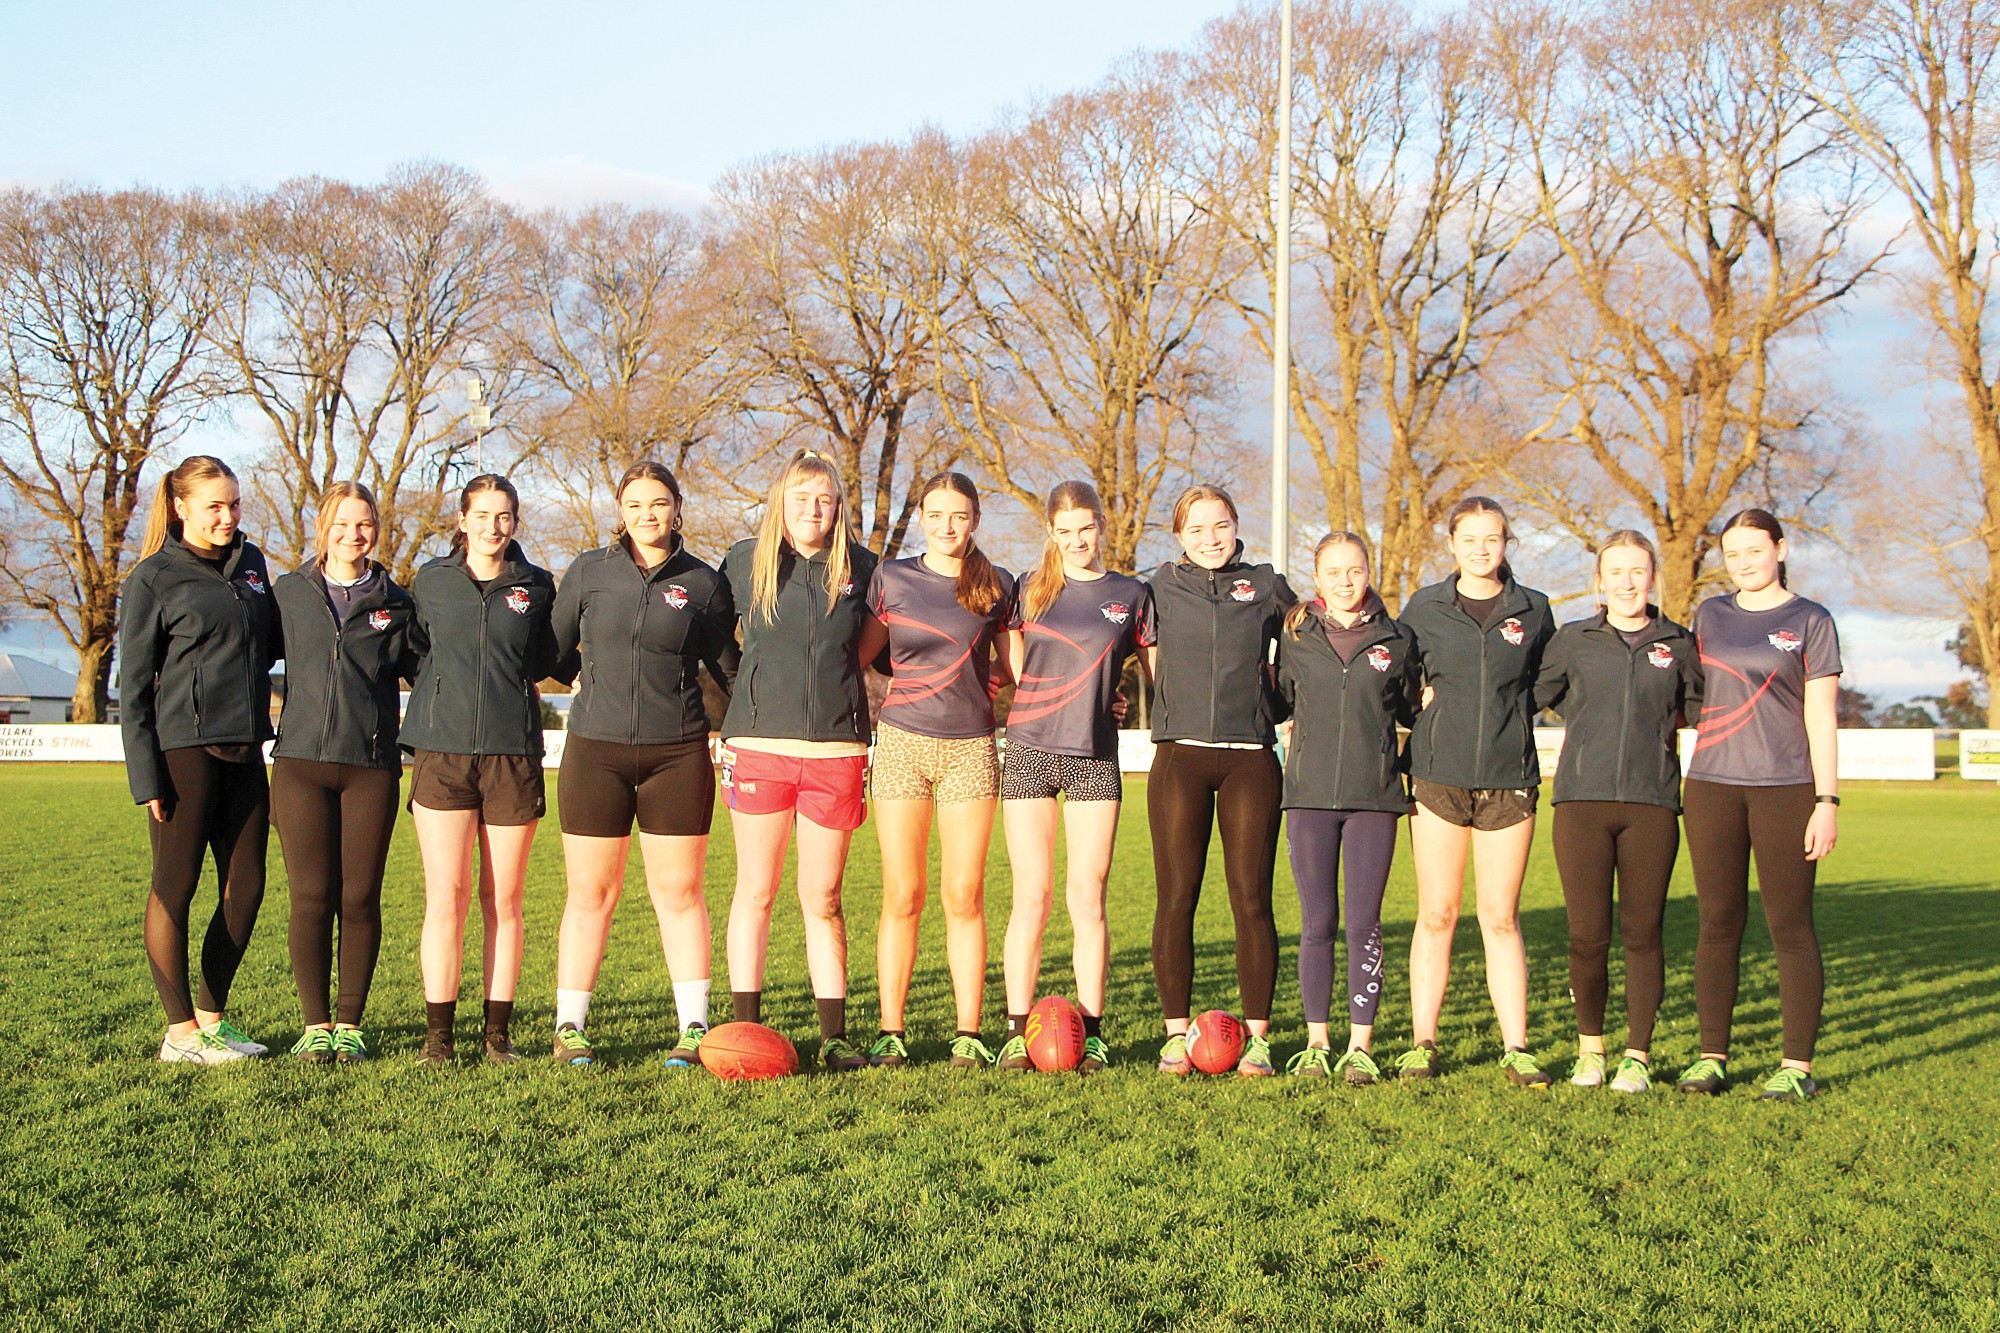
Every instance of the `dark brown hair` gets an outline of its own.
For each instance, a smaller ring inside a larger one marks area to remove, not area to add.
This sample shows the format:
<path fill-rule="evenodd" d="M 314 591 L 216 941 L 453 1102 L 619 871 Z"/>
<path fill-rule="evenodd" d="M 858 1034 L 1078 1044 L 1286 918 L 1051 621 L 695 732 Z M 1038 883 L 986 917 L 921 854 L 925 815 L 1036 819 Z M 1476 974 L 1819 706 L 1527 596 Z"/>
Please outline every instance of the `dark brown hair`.
<path fill-rule="evenodd" d="M 1717 538 L 1735 529 L 1750 529 L 1764 532 L 1772 538 L 1774 545 L 1785 540 L 1784 530 L 1776 516 L 1761 508 L 1751 507 L 1736 512 L 1724 524 Z M 1778 565 L 1778 580 L 1781 588 L 1789 588 L 1786 562 L 1781 559 Z"/>
<path fill-rule="evenodd" d="M 1487 513 L 1498 517 L 1502 525 L 1503 542 L 1510 546 L 1515 539 L 1505 511 L 1497 501 L 1485 496 L 1466 496 L 1451 507 L 1446 518 L 1447 538 L 1451 537 L 1463 519 L 1474 514 Z M 1512 581 L 1514 577 L 1510 562 L 1504 556 L 1494 575 L 1503 583 Z"/>
<path fill-rule="evenodd" d="M 632 464 L 620 478 L 614 490 L 614 502 L 621 502 L 624 490 L 638 480 L 653 480 L 665 486 L 675 502 L 676 512 L 673 527 L 677 533 L 681 526 L 681 510 L 684 504 L 683 493 L 676 478 L 666 466 L 652 460 L 641 460 Z M 621 515 L 615 524 L 612 535 L 614 540 L 627 536 L 626 529 Z"/>
<path fill-rule="evenodd" d="M 972 614 L 983 616 L 1003 598 L 1004 591 L 989 559 L 979 548 L 975 540 L 967 546 L 955 584 L 955 596 L 959 603 Z M 922 484 L 919 494 L 919 509 L 933 492 L 947 490 L 968 500 L 975 523 L 981 517 L 981 504 L 975 483 L 963 473 L 945 471 L 934 475 Z"/>
<path fill-rule="evenodd" d="M 507 495 L 511 501 L 518 525 L 520 510 L 520 501 L 517 489 L 511 481 L 499 474 L 481 474 L 471 479 L 462 490 L 459 511 L 461 517 L 468 512 L 472 501 L 476 495 L 487 492 L 498 492 Z M 451 538 L 451 549 L 454 554 L 463 555 L 467 549 L 467 540 L 462 525 L 454 528 Z"/>

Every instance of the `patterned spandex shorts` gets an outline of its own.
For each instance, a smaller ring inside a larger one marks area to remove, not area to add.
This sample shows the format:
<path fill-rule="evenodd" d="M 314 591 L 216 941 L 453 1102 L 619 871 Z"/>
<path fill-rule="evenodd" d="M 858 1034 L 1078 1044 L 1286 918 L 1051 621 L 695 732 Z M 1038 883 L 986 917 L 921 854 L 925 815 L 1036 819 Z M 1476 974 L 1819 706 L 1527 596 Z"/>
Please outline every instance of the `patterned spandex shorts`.
<path fill-rule="evenodd" d="M 905 731 L 886 724 L 878 724 L 871 764 L 870 789 L 875 800 L 922 799 L 944 804 L 997 798 L 1000 786 L 1000 770 L 993 737 L 936 738 Z"/>
<path fill-rule="evenodd" d="M 1059 793 L 1065 793 L 1070 801 L 1118 801 L 1122 799 L 1122 779 L 1117 760 L 1054 754 L 1017 743 L 1006 746 L 1002 790 L 1003 799 L 1052 799 Z"/>

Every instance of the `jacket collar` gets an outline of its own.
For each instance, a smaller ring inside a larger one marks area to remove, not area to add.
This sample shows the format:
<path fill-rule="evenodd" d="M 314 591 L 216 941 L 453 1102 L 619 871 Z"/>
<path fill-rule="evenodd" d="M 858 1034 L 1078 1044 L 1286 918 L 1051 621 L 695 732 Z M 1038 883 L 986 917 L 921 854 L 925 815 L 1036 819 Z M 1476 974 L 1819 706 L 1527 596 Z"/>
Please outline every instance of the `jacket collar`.
<path fill-rule="evenodd" d="M 1389 616 L 1378 594 L 1371 588 L 1368 601 L 1362 607 L 1362 616 L 1352 628 L 1364 631 L 1357 643 L 1359 649 L 1398 637 L 1396 622 Z M 1326 631 L 1340 629 L 1326 614 L 1323 602 L 1316 598 L 1306 604 L 1312 627 L 1320 632 L 1314 636 L 1332 652 L 1332 647 L 1326 638 Z"/>
<path fill-rule="evenodd" d="M 1516 617 L 1532 609 L 1532 605 L 1524 589 L 1511 577 L 1504 581 L 1495 614 L 1485 628 L 1489 630 L 1495 629 L 1509 617 Z M 1410 601 L 1433 601 L 1441 603 L 1452 613 L 1469 623 L 1477 624 L 1456 605 L 1458 574 L 1454 572 L 1438 582 L 1421 589 Z"/>
<path fill-rule="evenodd" d="M 649 570 L 640 564 L 629 535 L 622 535 L 613 542 L 612 549 L 622 551 L 633 570 L 646 582 L 684 568 L 688 557 L 685 543 L 680 534 L 674 533 L 668 557 Z"/>
<path fill-rule="evenodd" d="M 211 558 L 195 552 L 185 543 L 181 521 L 174 520 L 169 522 L 166 543 L 163 549 L 175 550 L 187 559 L 206 565 L 211 563 Z M 230 545 L 221 549 L 226 555 L 221 575 L 226 579 L 233 578 L 239 568 L 246 546 L 245 534 L 239 528 L 233 535 Z"/>
<path fill-rule="evenodd" d="M 1216 574 L 1230 573 L 1245 568 L 1243 557 L 1245 547 L 1240 538 L 1235 544 L 1230 556 L 1220 568 L 1209 570 L 1195 563 L 1185 552 L 1170 563 L 1174 568 L 1198 575 L 1203 573 Z"/>
<path fill-rule="evenodd" d="M 1642 636 L 1632 647 L 1636 649 L 1665 639 L 1679 637 L 1680 627 L 1660 614 L 1658 606 L 1649 602 L 1647 609 L 1651 619 Z M 1600 606 L 1596 615 L 1585 623 L 1586 632 L 1622 635 L 1620 631 L 1609 625 L 1608 609 Z"/>
<path fill-rule="evenodd" d="M 526 582 L 529 564 L 517 540 L 510 539 L 508 546 L 503 554 L 501 569 L 495 580 L 496 585 L 506 585 Z M 459 569 L 472 579 L 467 563 L 467 552 L 463 549 L 454 549 L 445 558 L 446 563 Z"/>

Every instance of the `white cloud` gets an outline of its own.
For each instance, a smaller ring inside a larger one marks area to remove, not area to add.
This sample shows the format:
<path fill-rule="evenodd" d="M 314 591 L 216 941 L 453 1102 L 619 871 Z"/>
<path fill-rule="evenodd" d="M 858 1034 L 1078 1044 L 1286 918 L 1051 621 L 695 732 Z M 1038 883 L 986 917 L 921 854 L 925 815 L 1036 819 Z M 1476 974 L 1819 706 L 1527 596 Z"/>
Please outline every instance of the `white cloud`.
<path fill-rule="evenodd" d="M 496 198 L 526 208 L 574 208 L 600 203 L 621 203 L 638 207 L 662 207 L 693 213 L 705 206 L 710 196 L 705 185 L 588 160 L 577 153 L 522 163 L 502 158 L 479 165 Z"/>
<path fill-rule="evenodd" d="M 1952 622 L 1835 606 L 1835 612 L 1840 631 L 1845 685 L 1874 696 L 1879 703 L 1902 701 L 1918 695 L 1942 694 L 1947 685 L 1969 674 L 1943 646 L 1954 630 Z"/>

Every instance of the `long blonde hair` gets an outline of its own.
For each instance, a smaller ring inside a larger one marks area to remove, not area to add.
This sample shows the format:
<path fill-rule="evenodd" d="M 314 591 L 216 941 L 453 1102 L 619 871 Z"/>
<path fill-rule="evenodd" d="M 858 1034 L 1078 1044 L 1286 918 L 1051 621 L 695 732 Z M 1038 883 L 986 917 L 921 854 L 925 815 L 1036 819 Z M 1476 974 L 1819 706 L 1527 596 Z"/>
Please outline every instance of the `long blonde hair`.
<path fill-rule="evenodd" d="M 769 623 L 775 620 L 779 589 L 779 572 L 786 535 L 784 523 L 784 495 L 799 479 L 809 476 L 823 477 L 829 484 L 838 514 L 827 546 L 827 613 L 831 614 L 851 573 L 846 490 L 837 470 L 827 459 L 810 449 L 801 449 L 790 460 L 767 493 L 764 514 L 759 524 L 753 558 L 751 612 Z"/>
<path fill-rule="evenodd" d="M 1312 563 L 1315 573 L 1320 558 L 1327 550 L 1337 545 L 1351 545 L 1360 551 L 1365 565 L 1370 568 L 1372 589 L 1372 554 L 1365 538 L 1350 531 L 1338 530 L 1326 534 L 1316 543 L 1312 556 Z M 1296 640 L 1299 636 L 1301 628 L 1313 614 L 1311 602 L 1315 599 L 1307 598 L 1299 601 L 1287 611 L 1283 624 L 1286 631 Z"/>
<path fill-rule="evenodd" d="M 141 559 L 149 557 L 163 547 L 169 532 L 169 525 L 175 521 L 174 500 L 189 500 L 197 483 L 221 479 L 236 480 L 235 474 L 221 459 L 207 455 L 192 455 L 162 476 L 157 488 L 142 542 Z"/>
<path fill-rule="evenodd" d="M 1053 605 L 1066 585 L 1066 573 L 1061 553 L 1051 535 L 1046 538 L 1040 562 L 1024 584 L 1023 613 L 1025 619 L 1038 621 Z M 1045 504 L 1045 521 L 1052 525 L 1056 515 L 1064 511 L 1087 510 L 1095 516 L 1101 530 L 1105 524 L 1105 511 L 1097 491 L 1090 484 L 1080 481 L 1064 481 L 1049 491 Z"/>
<path fill-rule="evenodd" d="M 315 553 L 321 561 L 325 560 L 327 537 L 339 504 L 345 500 L 356 499 L 368 505 L 372 521 L 379 525 L 379 510 L 374 496 L 368 487 L 357 481 L 341 481 L 330 484 L 322 491 L 315 526 Z"/>

